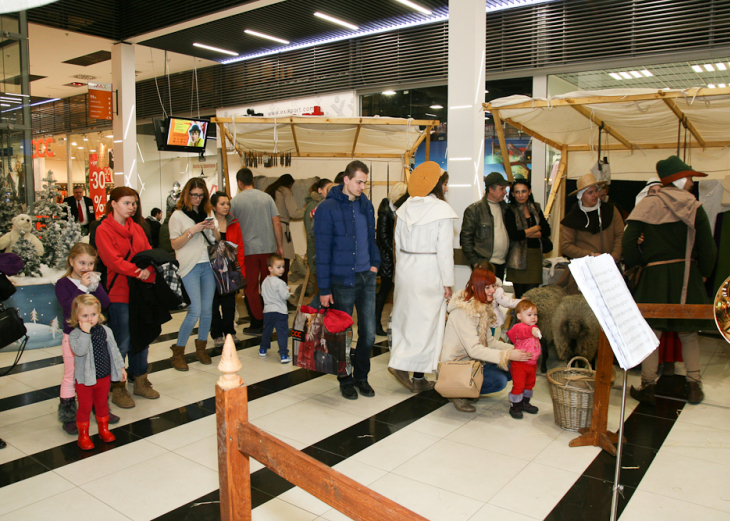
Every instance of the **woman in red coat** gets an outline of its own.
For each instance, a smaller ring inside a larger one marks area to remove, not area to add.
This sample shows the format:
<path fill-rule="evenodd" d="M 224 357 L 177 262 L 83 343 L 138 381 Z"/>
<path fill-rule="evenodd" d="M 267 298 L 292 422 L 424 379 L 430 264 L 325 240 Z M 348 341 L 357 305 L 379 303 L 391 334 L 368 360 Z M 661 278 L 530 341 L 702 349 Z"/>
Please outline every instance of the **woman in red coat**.
<path fill-rule="evenodd" d="M 151 249 L 150 245 L 144 231 L 133 219 L 139 203 L 138 196 L 133 189 L 126 187 L 116 187 L 111 193 L 106 207 L 105 218 L 96 230 L 95 241 L 99 255 L 107 270 L 107 290 L 111 303 L 109 307 L 111 328 L 123 359 L 129 358 L 128 380 L 134 380 L 134 394 L 151 399 L 159 398 L 159 393 L 153 389 L 147 378 L 148 366 L 148 348 L 136 354 L 130 351 L 129 300 L 129 288 L 127 277 L 135 277 L 147 283 L 155 283 L 155 272 L 153 267 L 142 270 L 130 261 L 139 252 Z M 112 402 L 123 408 L 135 407 L 134 401 L 127 390 L 124 382 L 114 382 L 112 386 Z"/>
<path fill-rule="evenodd" d="M 245 278 L 244 257 L 244 247 L 242 233 L 237 219 L 230 214 L 230 198 L 225 192 L 219 191 L 212 195 L 210 200 L 218 223 L 221 236 L 221 240 L 225 240 L 238 246 L 237 257 L 242 273 Z M 210 333 L 215 343 L 215 353 L 222 348 L 226 335 L 230 334 L 236 344 L 240 343 L 235 334 L 235 305 L 236 293 L 220 296 L 216 290 L 213 302 L 213 313 Z"/>

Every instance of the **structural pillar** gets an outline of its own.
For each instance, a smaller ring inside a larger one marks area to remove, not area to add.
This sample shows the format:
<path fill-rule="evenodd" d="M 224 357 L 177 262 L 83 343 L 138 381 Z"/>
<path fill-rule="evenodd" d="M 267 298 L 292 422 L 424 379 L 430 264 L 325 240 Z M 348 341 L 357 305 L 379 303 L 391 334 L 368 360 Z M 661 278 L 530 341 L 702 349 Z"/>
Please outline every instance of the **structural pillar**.
<path fill-rule="evenodd" d="M 138 184 L 137 163 L 136 114 L 135 73 L 135 52 L 133 44 L 117 43 L 112 46 L 112 83 L 114 108 L 113 119 L 114 181 L 116 186 L 126 186 L 136 189 Z"/>
<path fill-rule="evenodd" d="M 484 187 L 484 115 L 481 104 L 485 101 L 486 17 L 486 0 L 460 0 L 449 4 L 448 90 L 448 115 L 447 136 L 448 140 L 449 202 L 460 217 L 456 228 L 455 247 L 460 248 L 458 236 L 464 211 L 467 206 L 483 197 Z M 457 264 L 455 289 L 463 289 L 472 271 L 469 266 Z M 464 257 L 456 254 L 457 259 Z"/>
<path fill-rule="evenodd" d="M 546 191 L 547 181 L 547 144 L 533 138 L 531 147 L 532 151 L 531 176 L 531 186 L 534 200 L 538 202 L 544 210 L 547 200 Z M 546 98 L 548 94 L 547 89 L 547 75 L 533 76 L 533 87 L 532 92 L 533 98 Z"/>

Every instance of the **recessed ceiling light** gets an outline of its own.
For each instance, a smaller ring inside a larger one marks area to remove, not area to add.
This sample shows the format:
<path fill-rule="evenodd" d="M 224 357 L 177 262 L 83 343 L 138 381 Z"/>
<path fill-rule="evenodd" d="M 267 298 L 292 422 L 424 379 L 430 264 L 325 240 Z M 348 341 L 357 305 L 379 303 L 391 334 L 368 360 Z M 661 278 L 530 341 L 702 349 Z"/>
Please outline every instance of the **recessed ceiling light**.
<path fill-rule="evenodd" d="M 723 70 L 723 71 L 727 69 L 726 65 L 724 63 L 720 62 L 718 63 L 716 63 L 715 66 L 716 66 L 718 70 Z"/>
<path fill-rule="evenodd" d="M 399 2 L 415 10 L 427 15 L 431 15 L 432 11 L 409 0 L 396 0 Z"/>
<path fill-rule="evenodd" d="M 391 96 L 396 94 L 396 91 L 391 90 L 387 90 L 382 92 L 382 95 Z"/>
<path fill-rule="evenodd" d="M 704 66 L 705 70 L 709 72 L 713 72 L 715 70 L 713 66 L 710 64 L 705 64 Z"/>
<path fill-rule="evenodd" d="M 238 53 L 206 45 L 198 43 L 193 43 L 193 46 L 225 54 L 233 56 L 238 56 Z"/>
<path fill-rule="evenodd" d="M 77 148 L 82 150 L 85 148 L 81 146 L 77 147 Z"/>
<path fill-rule="evenodd" d="M 489 90 L 485 90 L 485 94 L 488 94 L 489 92 Z"/>
<path fill-rule="evenodd" d="M 248 34 L 262 38 L 268 39 L 274 41 L 284 44 L 289 44 L 290 42 L 286 40 L 278 38 L 268 35 L 247 29 L 243 31 Z"/>
<path fill-rule="evenodd" d="M 640 78 L 643 76 L 637 71 L 633 71 L 633 70 L 629 72 L 635 78 Z"/>
<path fill-rule="evenodd" d="M 6 107 L 10 107 L 12 105 L 4 103 L 0 103 L 0 106 Z"/>
<path fill-rule="evenodd" d="M 443 109 L 443 107 L 442 105 L 434 104 L 436 105 L 431 105 L 430 108 L 435 110 L 442 109 Z"/>
<path fill-rule="evenodd" d="M 89 138 L 85 137 L 84 136 L 83 141 L 88 141 L 88 139 Z"/>
<path fill-rule="evenodd" d="M 107 135 L 106 138 L 112 138 L 115 136 L 111 135 Z"/>
<path fill-rule="evenodd" d="M 77 146 L 77 143 L 76 142 L 72 142 L 71 145 L 73 146 Z"/>
<path fill-rule="evenodd" d="M 703 69 L 698 65 L 692 65 L 693 70 L 698 73 L 704 72 L 703 71 Z"/>
<path fill-rule="evenodd" d="M 726 88 L 726 84 L 725 83 L 721 83 L 717 85 L 719 86 L 717 87 L 722 88 Z"/>
<path fill-rule="evenodd" d="M 620 75 L 625 79 L 632 79 L 632 76 L 627 72 L 620 72 Z"/>
<path fill-rule="evenodd" d="M 426 116 L 434 117 L 438 117 L 437 115 L 429 113 L 425 113 Z"/>
<path fill-rule="evenodd" d="M 89 150 L 90 153 L 95 153 L 98 151 L 96 150 Z"/>
<path fill-rule="evenodd" d="M 710 89 L 714 89 L 717 87 L 713 84 L 709 84 L 708 86 Z"/>
<path fill-rule="evenodd" d="M 71 159 L 76 159 L 76 157 L 72 156 Z"/>
<path fill-rule="evenodd" d="M 616 80 L 621 81 L 623 80 L 623 77 L 617 73 L 609 73 L 609 76 Z"/>
<path fill-rule="evenodd" d="M 344 21 L 320 12 L 314 12 L 314 16 L 348 28 L 353 30 L 357 30 L 360 28 L 357 26 Z"/>
<path fill-rule="evenodd" d="M 642 70 L 641 73 L 646 77 L 651 77 L 654 75 L 648 70 Z"/>

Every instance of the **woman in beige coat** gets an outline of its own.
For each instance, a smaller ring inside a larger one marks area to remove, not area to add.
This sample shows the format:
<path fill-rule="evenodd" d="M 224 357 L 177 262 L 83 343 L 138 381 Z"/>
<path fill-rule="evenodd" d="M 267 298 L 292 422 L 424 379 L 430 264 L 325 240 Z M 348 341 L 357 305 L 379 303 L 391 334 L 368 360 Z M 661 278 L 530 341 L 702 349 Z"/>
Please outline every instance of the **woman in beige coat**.
<path fill-rule="evenodd" d="M 465 357 L 485 362 L 483 370 L 484 378 L 480 394 L 488 394 L 500 391 L 505 388 L 509 379 L 509 361 L 529 361 L 533 354 L 519 350 L 515 350 L 513 345 L 496 340 L 490 331 L 496 320 L 492 302 L 496 284 L 496 277 L 491 271 L 478 266 L 473 271 L 465 289 L 455 294 L 448 306 L 449 317 L 446 327 L 440 361 L 443 362 Z M 449 399 L 460 412 L 476 412 L 475 407 L 465 398 Z"/>
<path fill-rule="evenodd" d="M 285 271 L 281 278 L 288 283 L 288 275 L 290 263 L 295 257 L 294 248 L 290 230 L 290 221 L 295 220 L 302 220 L 304 214 L 305 206 L 298 208 L 291 188 L 294 183 L 293 177 L 289 174 L 284 174 L 278 178 L 275 182 L 268 186 L 265 191 L 274 199 L 282 226 L 283 238 L 283 254 L 285 261 Z"/>

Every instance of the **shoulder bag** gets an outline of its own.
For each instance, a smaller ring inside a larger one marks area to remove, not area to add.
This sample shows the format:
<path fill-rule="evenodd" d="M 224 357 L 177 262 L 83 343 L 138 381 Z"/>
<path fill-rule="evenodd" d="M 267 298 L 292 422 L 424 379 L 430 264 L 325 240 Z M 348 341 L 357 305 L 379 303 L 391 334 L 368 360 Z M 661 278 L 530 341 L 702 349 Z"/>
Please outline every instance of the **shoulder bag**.
<path fill-rule="evenodd" d="M 435 386 L 435 390 L 445 398 L 478 398 L 479 396 L 483 381 L 483 362 L 464 356 L 451 361 L 447 361 L 439 363 L 438 368 L 438 376 Z"/>

